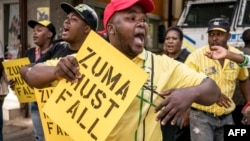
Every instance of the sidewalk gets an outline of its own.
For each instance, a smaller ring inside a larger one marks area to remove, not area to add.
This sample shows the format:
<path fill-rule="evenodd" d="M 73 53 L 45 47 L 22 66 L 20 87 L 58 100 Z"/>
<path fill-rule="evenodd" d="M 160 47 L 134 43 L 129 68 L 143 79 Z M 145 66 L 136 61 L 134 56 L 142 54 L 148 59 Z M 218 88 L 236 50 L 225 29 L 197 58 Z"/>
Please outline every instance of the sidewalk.
<path fill-rule="evenodd" d="M 4 121 L 3 128 L 3 141 L 35 141 L 34 137 L 33 126 L 31 118 L 25 118 L 25 113 L 26 112 L 20 111 L 20 104 L 17 99 L 17 98 L 11 89 L 10 88 L 10 92 L 5 98 L 3 106 L 3 117 Z"/>
<path fill-rule="evenodd" d="M 35 141 L 34 137 L 32 121 L 31 122 L 31 118 L 17 117 L 15 119 L 7 121 L 6 120 L 4 121 L 3 130 L 3 137 L 4 141 Z"/>

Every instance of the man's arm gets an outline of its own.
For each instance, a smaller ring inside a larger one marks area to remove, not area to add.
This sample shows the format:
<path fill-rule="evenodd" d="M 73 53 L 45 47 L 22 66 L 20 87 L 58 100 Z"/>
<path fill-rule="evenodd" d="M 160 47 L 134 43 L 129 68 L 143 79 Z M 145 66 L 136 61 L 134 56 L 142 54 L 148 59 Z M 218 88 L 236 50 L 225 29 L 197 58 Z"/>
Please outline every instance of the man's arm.
<path fill-rule="evenodd" d="M 249 60 L 250 58 L 250 56 L 248 55 L 244 55 L 244 56 L 240 54 L 239 54 L 229 51 L 226 49 L 222 47 L 218 46 L 213 46 L 212 48 L 211 46 L 211 51 L 206 52 L 205 55 L 210 58 L 213 59 L 217 59 L 215 60 L 221 59 L 225 59 L 223 58 L 229 59 L 235 62 L 246 66 L 250 66 L 250 62 L 246 60 Z M 246 61 L 248 62 L 245 62 Z"/>
<path fill-rule="evenodd" d="M 218 86 L 215 82 L 215 81 L 210 78 L 206 78 L 208 79 L 203 80 L 201 84 L 196 86 L 189 88 L 191 93 L 192 92 L 194 96 L 194 102 L 207 106 L 209 106 L 213 104 L 217 101 L 221 94 L 220 88 Z"/>
<path fill-rule="evenodd" d="M 196 86 L 186 88 L 174 89 L 169 90 L 159 93 L 163 96 L 167 96 L 169 97 L 165 99 L 157 106 L 155 110 L 156 112 L 161 111 L 157 116 L 156 119 L 157 121 L 161 121 L 161 124 L 165 125 L 170 119 L 172 119 L 171 124 L 175 124 L 177 120 L 183 113 L 185 111 L 190 107 L 193 102 L 195 102 L 199 104 L 206 105 L 208 106 L 213 104 L 217 101 L 220 96 L 221 92 L 219 87 L 218 86 L 212 79 L 208 78 L 207 78 L 200 84 Z"/>
<path fill-rule="evenodd" d="M 52 82 L 56 80 L 59 80 L 63 78 L 67 79 L 68 81 L 75 82 L 81 77 L 81 75 L 79 71 L 78 63 L 75 57 L 73 56 L 67 56 L 61 59 L 60 59 L 56 66 L 50 66 L 46 65 L 43 63 L 39 63 L 31 67 L 25 66 L 20 69 L 21 76 L 26 82 L 29 86 L 37 88 L 42 88 L 46 87 Z"/>
<path fill-rule="evenodd" d="M 246 104 L 249 100 L 250 102 L 250 90 L 249 92 L 250 88 L 250 82 L 248 78 L 247 80 L 243 81 L 239 81 L 239 87 L 240 85 L 241 92 L 243 95 L 246 101 Z"/>
<path fill-rule="evenodd" d="M 52 82 L 56 80 L 57 80 L 55 74 L 54 75 L 55 66 L 47 66 L 42 63 L 39 63 L 33 66 L 32 67 L 28 66 L 21 67 L 20 72 L 21 76 L 29 86 L 37 88 L 43 88 L 47 86 Z"/>
<path fill-rule="evenodd" d="M 244 61 L 244 57 L 241 55 L 236 53 L 230 52 L 232 51 L 227 51 L 226 57 L 225 58 L 229 59 L 237 63 L 243 63 Z"/>
<path fill-rule="evenodd" d="M 250 86 L 250 82 L 248 78 L 246 81 L 239 81 L 239 85 L 241 90 L 241 92 L 243 95 L 246 101 L 246 105 L 243 107 L 242 112 L 243 116 L 242 120 L 241 120 L 243 124 L 245 124 L 250 125 L 250 109 L 249 111 L 250 103 L 250 90 L 249 92 Z"/>

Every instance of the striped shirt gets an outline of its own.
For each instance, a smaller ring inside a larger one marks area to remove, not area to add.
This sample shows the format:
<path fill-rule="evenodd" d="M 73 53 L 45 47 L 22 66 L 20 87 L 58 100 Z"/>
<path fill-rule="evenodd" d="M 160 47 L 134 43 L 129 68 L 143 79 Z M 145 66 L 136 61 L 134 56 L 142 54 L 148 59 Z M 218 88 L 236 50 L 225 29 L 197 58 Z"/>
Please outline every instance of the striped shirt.
<path fill-rule="evenodd" d="M 158 105 L 162 100 L 162 98 L 156 95 L 151 93 L 151 91 L 142 88 L 127 110 L 114 128 L 109 136 L 106 141 L 143 141 L 162 141 L 162 136 L 160 127 L 160 123 L 155 120 L 157 113 L 154 112 L 155 105 Z M 197 73 L 183 64 L 175 60 L 164 55 L 154 55 L 150 52 L 144 50 L 144 51 L 131 61 L 135 63 L 151 75 L 149 77 L 145 84 L 147 87 L 152 88 L 156 91 L 160 92 L 161 91 L 173 88 L 189 87 L 190 86 L 200 84 L 203 79 L 208 77 L 204 74 Z M 152 65 L 152 57 L 153 55 L 153 65 Z"/>
<path fill-rule="evenodd" d="M 210 50 L 209 46 L 207 45 L 196 50 L 191 53 L 186 60 L 185 63 L 186 64 L 192 68 L 199 72 L 203 72 L 206 74 L 215 81 L 220 88 L 222 93 L 229 97 L 231 99 L 232 99 L 235 89 L 237 80 L 246 80 L 248 77 L 248 72 L 247 68 L 243 68 L 241 67 L 236 63 L 230 60 L 226 59 L 225 58 L 224 63 L 223 68 L 218 60 L 216 60 L 210 59 L 204 55 L 205 52 Z M 213 114 L 217 116 L 220 116 L 224 114 L 228 114 L 232 112 L 235 108 L 235 104 L 233 103 L 230 108 L 221 107 L 216 104 L 214 104 L 210 106 L 204 106 L 195 103 L 191 106 L 202 111 L 208 112 Z M 235 48 L 229 46 L 228 49 L 229 50 L 236 53 L 240 54 L 242 52 Z"/>

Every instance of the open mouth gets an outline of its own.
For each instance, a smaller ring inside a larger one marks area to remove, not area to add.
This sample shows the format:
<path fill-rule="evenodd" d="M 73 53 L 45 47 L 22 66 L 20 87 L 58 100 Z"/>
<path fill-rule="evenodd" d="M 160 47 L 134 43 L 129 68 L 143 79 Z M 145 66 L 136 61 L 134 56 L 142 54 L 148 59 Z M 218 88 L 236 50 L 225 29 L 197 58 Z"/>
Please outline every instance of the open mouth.
<path fill-rule="evenodd" d="M 135 35 L 135 38 L 136 42 L 140 43 L 140 44 L 144 43 L 145 38 L 145 34 L 141 33 L 139 33 Z"/>
<path fill-rule="evenodd" d="M 64 31 L 67 32 L 70 30 L 68 28 L 64 28 Z"/>
<path fill-rule="evenodd" d="M 174 46 L 167 46 L 167 49 L 174 49 Z"/>
<path fill-rule="evenodd" d="M 64 27 L 63 30 L 63 34 L 68 33 L 69 29 Z"/>
<path fill-rule="evenodd" d="M 39 38 L 37 36 L 33 36 L 33 40 L 35 41 Z"/>

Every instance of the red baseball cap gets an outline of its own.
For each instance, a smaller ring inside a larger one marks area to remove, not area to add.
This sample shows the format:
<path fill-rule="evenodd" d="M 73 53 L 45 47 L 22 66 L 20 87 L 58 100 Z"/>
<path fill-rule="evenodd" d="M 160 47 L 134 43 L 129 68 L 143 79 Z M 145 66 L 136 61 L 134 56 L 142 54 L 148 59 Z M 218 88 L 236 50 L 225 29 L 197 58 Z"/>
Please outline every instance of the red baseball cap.
<path fill-rule="evenodd" d="M 111 0 L 111 1 L 106 7 L 104 11 L 104 16 L 103 23 L 105 30 L 106 28 L 106 26 L 109 20 L 113 15 L 116 12 L 124 10 L 136 4 L 138 4 L 142 6 L 146 14 L 147 13 L 151 12 L 153 11 L 155 6 L 154 5 L 153 1 L 151 0 Z"/>

